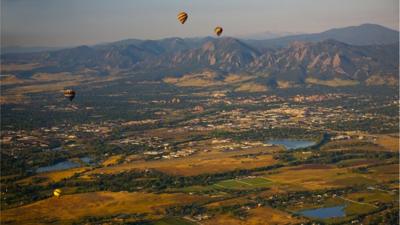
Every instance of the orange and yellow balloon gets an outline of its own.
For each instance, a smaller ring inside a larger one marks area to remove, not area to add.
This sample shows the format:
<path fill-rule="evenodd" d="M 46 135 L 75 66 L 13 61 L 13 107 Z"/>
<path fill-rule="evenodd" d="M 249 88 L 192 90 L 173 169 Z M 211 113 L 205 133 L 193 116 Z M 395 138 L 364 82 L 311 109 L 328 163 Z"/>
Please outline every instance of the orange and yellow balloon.
<path fill-rule="evenodd" d="M 223 30 L 223 28 L 218 26 L 218 27 L 215 28 L 214 31 L 218 37 L 219 36 L 222 34 Z"/>
<path fill-rule="evenodd" d="M 66 89 L 68 90 L 64 90 L 64 96 L 71 101 L 73 100 L 76 94 L 76 93 L 75 91 L 71 89 Z"/>
<path fill-rule="evenodd" d="M 62 192 L 61 189 L 56 189 L 53 191 L 53 195 L 58 198 L 60 197 Z"/>
<path fill-rule="evenodd" d="M 188 14 L 185 12 L 180 12 L 177 16 L 177 17 L 181 24 L 184 24 L 186 21 L 188 17 Z"/>

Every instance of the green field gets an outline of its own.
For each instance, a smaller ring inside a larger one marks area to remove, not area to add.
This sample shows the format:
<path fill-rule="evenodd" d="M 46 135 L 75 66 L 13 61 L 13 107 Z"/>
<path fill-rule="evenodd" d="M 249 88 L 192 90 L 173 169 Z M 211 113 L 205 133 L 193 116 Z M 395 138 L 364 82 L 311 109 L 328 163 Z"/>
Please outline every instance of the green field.
<path fill-rule="evenodd" d="M 242 190 L 261 188 L 269 187 L 271 185 L 271 181 L 265 178 L 261 177 L 257 177 L 255 178 L 232 179 L 218 182 L 212 185 L 204 186 L 199 186 L 199 185 L 176 189 L 170 189 L 170 192 L 183 192 L 187 193 L 194 192 L 192 193 L 200 192 L 204 192 L 217 191 L 215 192 L 223 191 L 223 189 Z"/>
<path fill-rule="evenodd" d="M 243 189 L 247 189 L 262 188 L 267 187 L 272 183 L 268 179 L 260 177 L 256 177 L 258 178 L 249 178 L 239 179 L 227 180 L 219 182 L 213 185 L 212 186 L 218 189 L 218 188 L 229 189 L 235 189 L 239 190 Z"/>
<path fill-rule="evenodd" d="M 167 218 L 165 218 L 160 220 L 153 223 L 155 225 L 194 225 L 195 223 L 181 218 L 171 217 Z"/>

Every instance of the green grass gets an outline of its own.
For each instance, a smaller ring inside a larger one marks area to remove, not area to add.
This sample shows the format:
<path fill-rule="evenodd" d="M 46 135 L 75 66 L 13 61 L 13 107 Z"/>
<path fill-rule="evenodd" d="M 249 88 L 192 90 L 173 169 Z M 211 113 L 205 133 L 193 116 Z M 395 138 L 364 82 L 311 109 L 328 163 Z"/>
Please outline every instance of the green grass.
<path fill-rule="evenodd" d="M 207 186 L 201 186 L 195 185 L 197 186 L 191 186 L 182 188 L 174 189 L 170 189 L 173 191 L 178 191 L 187 193 L 192 192 L 198 192 L 211 191 L 215 190 L 215 187 L 211 186 L 213 185 Z"/>
<path fill-rule="evenodd" d="M 337 179 L 332 182 L 339 185 L 353 186 L 358 185 L 372 185 L 377 183 L 376 180 L 375 180 L 368 178 L 360 176 L 355 176 L 357 177 L 349 177 Z"/>
<path fill-rule="evenodd" d="M 215 184 L 206 186 L 198 186 L 200 185 L 186 187 L 182 188 L 171 189 L 168 191 L 173 192 L 182 192 L 187 193 L 194 192 L 192 193 L 200 192 L 204 192 L 217 191 L 215 192 L 223 191 L 223 189 L 244 190 L 269 187 L 271 185 L 271 181 L 265 178 L 259 177 L 258 178 L 254 178 L 234 179 L 221 181 Z"/>
<path fill-rule="evenodd" d="M 181 218 L 171 217 L 167 217 L 169 218 L 164 218 L 153 223 L 155 225 L 194 225 L 195 223 Z"/>
<path fill-rule="evenodd" d="M 361 162 L 367 160 L 364 158 L 361 158 L 357 159 L 350 159 L 341 161 L 338 163 L 336 164 L 339 166 L 351 166 L 355 164 L 356 163 Z"/>
<path fill-rule="evenodd" d="M 246 178 L 240 179 L 224 180 L 212 185 L 204 186 L 198 186 L 200 185 L 186 187 L 182 188 L 177 188 L 169 189 L 169 192 L 182 192 L 187 193 L 194 192 L 192 193 L 200 192 L 204 192 L 217 191 L 215 192 L 223 191 L 223 189 L 241 190 L 245 190 L 259 188 L 263 188 L 268 187 L 271 183 L 271 181 L 265 178 L 261 177 L 258 177 L 254 178 Z"/>
<path fill-rule="evenodd" d="M 377 191 L 373 192 L 368 192 L 356 193 L 348 195 L 347 198 L 357 201 L 361 201 L 367 203 L 381 202 L 385 203 L 393 201 L 396 201 L 397 197 L 398 196 L 388 194 L 388 193 Z"/>
<path fill-rule="evenodd" d="M 250 183 L 252 185 L 256 187 L 264 187 L 271 184 L 271 181 L 265 178 L 259 177 L 257 178 L 247 178 L 240 180 L 246 183 Z"/>
<path fill-rule="evenodd" d="M 245 179 L 241 179 L 227 180 L 219 182 L 213 185 L 215 188 L 234 189 L 240 190 L 244 189 L 248 189 L 261 188 L 268 187 L 271 183 L 270 181 L 264 178 L 243 178 Z"/>
<path fill-rule="evenodd" d="M 345 209 L 346 216 L 353 216 L 361 214 L 367 213 L 376 209 L 376 208 L 371 205 L 361 204 L 354 203 L 349 203 Z"/>

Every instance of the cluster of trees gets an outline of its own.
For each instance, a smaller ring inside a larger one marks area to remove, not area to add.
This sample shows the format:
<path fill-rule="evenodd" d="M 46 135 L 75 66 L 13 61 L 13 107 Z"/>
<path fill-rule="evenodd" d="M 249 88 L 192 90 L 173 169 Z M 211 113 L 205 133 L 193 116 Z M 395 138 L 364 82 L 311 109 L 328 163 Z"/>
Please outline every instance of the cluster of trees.
<path fill-rule="evenodd" d="M 25 204 L 43 199 L 48 197 L 52 195 L 52 190 L 47 187 L 36 185 L 24 185 L 16 183 L 9 183 L 7 184 L 3 184 L 2 187 L 1 202 L 0 200 L 1 205 L 1 209 L 5 209 Z"/>
<path fill-rule="evenodd" d="M 274 157 L 285 159 L 289 161 L 289 165 L 312 164 L 334 164 L 344 160 L 365 158 L 368 159 L 375 159 L 384 160 L 393 158 L 394 159 L 398 159 L 399 155 L 398 153 L 394 152 L 367 151 L 363 150 L 344 150 L 340 151 L 318 151 L 318 154 L 314 154 L 306 159 L 297 160 L 293 160 L 294 156 L 293 157 L 294 152 L 288 152 L 282 153 Z"/>
<path fill-rule="evenodd" d="M 87 216 L 78 220 L 73 221 L 72 225 L 87 224 L 115 224 L 120 225 L 118 224 L 124 225 L 128 224 L 133 225 L 149 225 L 154 224 L 149 221 L 145 220 L 145 219 L 148 214 L 146 213 L 140 213 L 138 214 L 115 214 L 107 216 Z M 128 221 L 136 221 L 134 222 L 126 222 Z"/>
<path fill-rule="evenodd" d="M 274 208 L 280 208 L 285 209 L 289 205 L 293 205 L 301 201 L 304 203 L 315 203 L 318 199 L 320 200 L 324 198 L 331 198 L 332 194 L 341 195 L 346 194 L 358 191 L 363 189 L 363 187 L 359 187 L 355 186 L 356 187 L 350 187 L 334 189 L 330 189 L 313 191 L 299 191 L 289 192 L 284 194 L 274 195 L 272 197 L 268 198 L 257 197 L 255 200 L 257 203 L 261 203 L 263 205 L 268 205 Z"/>
<path fill-rule="evenodd" d="M 345 131 L 352 131 L 357 130 L 364 131 L 370 133 L 381 134 L 390 133 L 394 133 L 398 132 L 398 129 L 399 125 L 398 120 L 395 119 L 383 121 L 382 117 L 376 119 L 367 119 L 348 121 L 345 123 L 341 122 L 333 123 L 327 123 L 326 125 L 329 129 Z"/>
<path fill-rule="evenodd" d="M 369 224 L 374 225 L 381 225 L 385 224 L 395 225 L 399 224 L 399 209 L 397 208 L 392 208 L 381 214 L 375 214 L 371 219 L 369 222 Z"/>
<path fill-rule="evenodd" d="M 193 204 L 183 205 L 179 205 L 168 207 L 166 210 L 167 215 L 174 216 L 184 216 L 188 215 L 192 216 L 206 213 L 207 211 L 207 209 L 200 204 L 196 203 L 191 203 Z"/>

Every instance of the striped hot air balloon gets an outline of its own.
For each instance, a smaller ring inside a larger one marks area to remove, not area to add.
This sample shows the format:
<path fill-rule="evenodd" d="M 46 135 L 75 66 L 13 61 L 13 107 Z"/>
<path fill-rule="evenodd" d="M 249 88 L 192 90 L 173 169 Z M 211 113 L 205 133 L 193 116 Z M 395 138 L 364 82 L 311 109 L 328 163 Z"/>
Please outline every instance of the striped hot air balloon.
<path fill-rule="evenodd" d="M 53 191 L 53 195 L 58 198 L 61 196 L 62 191 L 60 189 L 56 189 Z"/>
<path fill-rule="evenodd" d="M 214 29 L 214 32 L 218 35 L 216 36 L 220 36 L 222 34 L 223 30 L 223 28 L 218 26 Z"/>
<path fill-rule="evenodd" d="M 68 90 L 64 90 L 64 96 L 67 98 L 71 101 L 74 99 L 75 95 L 75 91 L 71 90 L 72 89 L 66 89 Z"/>
<path fill-rule="evenodd" d="M 177 16 L 177 17 L 181 24 L 184 24 L 186 21 L 188 17 L 188 14 L 185 12 L 180 12 Z"/>

